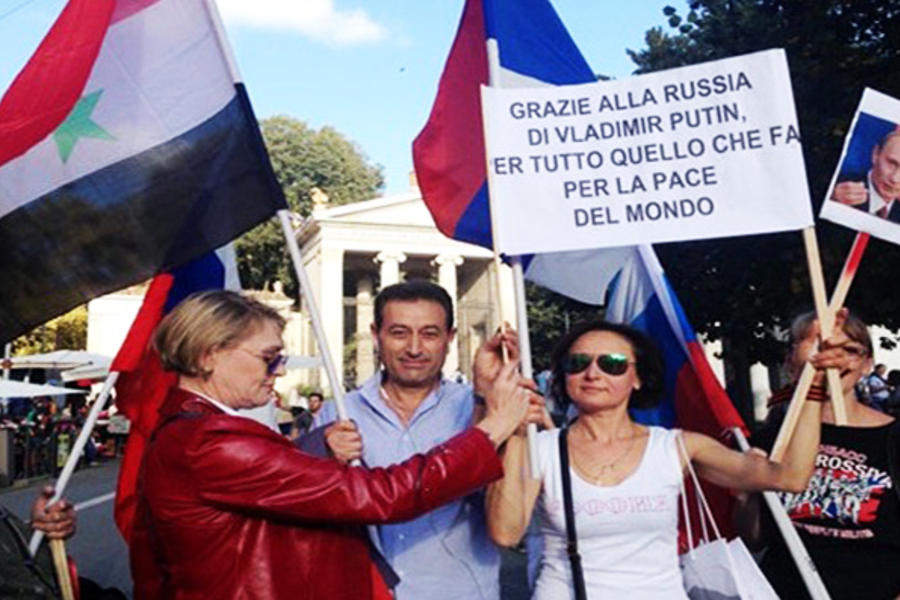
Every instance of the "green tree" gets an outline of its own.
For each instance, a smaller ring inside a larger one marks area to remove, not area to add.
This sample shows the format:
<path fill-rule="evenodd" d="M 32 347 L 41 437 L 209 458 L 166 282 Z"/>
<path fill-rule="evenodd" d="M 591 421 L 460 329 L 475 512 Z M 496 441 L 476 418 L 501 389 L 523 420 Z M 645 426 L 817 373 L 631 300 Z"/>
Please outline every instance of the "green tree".
<path fill-rule="evenodd" d="M 371 164 L 359 147 L 332 128 L 327 126 L 317 130 L 311 128 L 303 122 L 288 116 L 277 116 L 260 121 L 262 132 L 276 176 L 282 186 L 290 209 L 304 216 L 309 215 L 312 208 L 311 189 L 318 188 L 328 195 L 330 204 L 339 205 L 369 199 L 375 196 L 383 185 L 382 167 Z M 296 296 L 297 287 L 292 267 L 287 256 L 280 225 L 274 219 L 261 225 L 241 237 L 237 243 L 238 262 L 241 279 L 245 287 L 261 289 L 276 279 L 285 283 L 285 290 L 288 295 Z"/>
<path fill-rule="evenodd" d="M 582 321 L 602 317 L 602 311 L 600 307 L 584 304 L 561 295 L 532 283 L 526 281 L 527 314 L 534 373 L 550 367 L 550 359 L 551 353 L 557 342 L 571 327 Z"/>
<path fill-rule="evenodd" d="M 48 352 L 65 349 L 76 350 L 82 350 L 86 349 L 87 329 L 87 305 L 81 305 L 63 315 L 51 320 L 14 340 L 12 344 L 12 355 L 25 355 Z"/>
<path fill-rule="evenodd" d="M 814 210 L 817 214 L 842 148 L 843 141 L 863 88 L 868 85 L 894 96 L 900 96 L 900 48 L 896 44 L 900 30 L 898 3 L 873 0 L 821 0 L 815 3 L 790 0 L 702 0 L 688 2 L 684 13 L 668 6 L 663 12 L 669 18 L 670 34 L 657 27 L 646 32 L 644 49 L 628 52 L 642 73 L 777 47 L 786 48 Z M 657 250 L 694 326 L 716 339 L 722 337 L 727 360 L 739 371 L 752 360 L 773 361 L 782 348 L 773 335 L 772 325 L 785 325 L 793 314 L 812 305 L 803 245 L 798 233 L 659 245 Z M 892 288 L 900 256 L 895 246 L 872 240 L 847 304 L 869 321 L 896 328 L 900 325 L 900 295 L 885 292 Z M 820 221 L 817 228 L 830 293 L 846 256 L 854 232 Z"/>

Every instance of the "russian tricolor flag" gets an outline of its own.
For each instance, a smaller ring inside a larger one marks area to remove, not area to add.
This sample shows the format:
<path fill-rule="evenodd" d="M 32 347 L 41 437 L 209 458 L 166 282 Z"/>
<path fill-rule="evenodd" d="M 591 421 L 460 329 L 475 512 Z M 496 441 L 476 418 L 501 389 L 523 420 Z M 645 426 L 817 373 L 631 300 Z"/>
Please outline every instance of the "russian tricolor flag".
<path fill-rule="evenodd" d="M 413 157 L 419 187 L 438 228 L 448 237 L 492 248 L 479 86 L 489 81 L 486 40 L 497 40 L 500 66 L 494 84 L 501 87 L 532 87 L 593 82 L 596 78 L 548 0 L 467 0 L 459 27 L 439 83 L 437 95 L 428 121 L 413 143 Z M 612 249 L 601 253 L 591 250 L 541 254 L 522 257 L 525 276 L 536 283 L 585 303 L 603 304 L 606 287 L 628 254 L 627 249 Z"/>
<path fill-rule="evenodd" d="M 70 0 L 33 56 L 0 102 L 0 275 L 0 341 L 7 340 L 95 296 L 147 279 L 221 246 L 286 206 L 270 165 L 243 86 L 235 81 L 226 51 L 220 43 L 212 7 L 202 0 Z"/>
<path fill-rule="evenodd" d="M 158 355 L 150 347 L 151 334 L 163 316 L 189 295 L 195 292 L 214 289 L 240 289 L 233 245 L 229 244 L 214 252 L 210 252 L 171 271 L 155 277 L 145 295 L 143 303 L 110 369 L 120 374 L 116 384 L 116 407 L 129 419 L 131 426 L 118 478 L 115 507 L 115 520 L 126 541 L 130 542 L 132 528 L 137 502 L 136 491 L 138 474 L 144 450 L 158 422 L 158 412 L 170 389 L 178 383 L 175 374 L 163 371 Z"/>
<path fill-rule="evenodd" d="M 677 298 L 667 280 L 652 247 L 646 245 L 630 248 L 630 255 L 616 275 L 609 289 L 606 318 L 611 321 L 628 324 L 651 335 L 660 347 L 666 363 L 665 384 L 665 396 L 658 408 L 635 411 L 635 416 L 640 422 L 668 427 L 679 427 L 719 437 L 732 427 L 744 427 L 743 421 L 711 369 L 702 346 L 689 323 Z"/>

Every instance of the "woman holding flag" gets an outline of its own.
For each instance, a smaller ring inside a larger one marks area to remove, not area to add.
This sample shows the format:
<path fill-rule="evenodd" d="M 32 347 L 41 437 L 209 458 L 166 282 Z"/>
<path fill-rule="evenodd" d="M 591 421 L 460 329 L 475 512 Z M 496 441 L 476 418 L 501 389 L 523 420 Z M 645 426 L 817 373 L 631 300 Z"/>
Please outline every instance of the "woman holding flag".
<path fill-rule="evenodd" d="M 307 598 L 358 599 L 390 598 L 361 525 L 407 520 L 485 485 L 502 474 L 496 448 L 521 424 L 528 407 L 528 392 L 521 386 L 513 363 L 503 366 L 486 400 L 486 415 L 477 425 L 428 452 L 386 469 L 351 468 L 331 459 L 318 459 L 298 451 L 290 441 L 258 423 L 238 415 L 237 410 L 263 405 L 271 399 L 275 378 L 285 372 L 281 336 L 285 320 L 273 309 L 231 291 L 210 291 L 190 296 L 163 319 L 152 340 L 166 369 L 179 374 L 178 387 L 171 392 L 160 412 L 161 418 L 145 454 L 138 486 L 140 501 L 131 546 L 136 598 Z"/>
<path fill-rule="evenodd" d="M 819 437 L 820 403 L 808 401 L 782 464 L 770 461 L 758 454 L 734 452 L 706 435 L 641 425 L 632 420 L 628 410 L 657 404 L 663 389 L 663 366 L 660 352 L 645 334 L 624 325 L 598 321 L 577 326 L 560 341 L 552 357 L 554 395 L 577 408 L 577 417 L 566 429 L 543 431 L 536 439 L 540 480 L 526 477 L 524 436 L 513 436 L 504 448 L 504 479 L 488 487 L 488 530 L 496 543 L 511 547 L 519 542 L 536 507 L 543 548 L 534 596 L 539 600 L 573 598 L 573 585 L 582 578 L 574 574 L 570 561 L 563 484 L 568 480 L 574 507 L 575 532 L 584 585 L 589 597 L 645 599 L 685 598 L 678 558 L 677 535 L 679 494 L 688 459 L 701 477 L 717 485 L 742 490 L 803 490 L 811 474 Z M 825 349 L 810 359 L 818 370 L 839 365 L 844 333 L 838 333 Z"/>

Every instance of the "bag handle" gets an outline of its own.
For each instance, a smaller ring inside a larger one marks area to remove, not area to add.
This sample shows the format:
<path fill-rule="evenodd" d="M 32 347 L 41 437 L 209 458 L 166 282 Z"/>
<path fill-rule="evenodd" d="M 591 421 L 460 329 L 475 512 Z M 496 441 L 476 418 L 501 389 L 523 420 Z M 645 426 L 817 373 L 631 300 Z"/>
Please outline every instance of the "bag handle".
<path fill-rule="evenodd" d="M 567 442 L 567 433 L 568 427 L 562 427 L 559 432 L 558 439 L 563 494 L 563 498 L 567 543 L 567 552 L 571 566 L 575 596 L 576 600 L 587 600 L 586 589 L 580 555 L 577 546 L 577 535 L 575 523 Z"/>
<path fill-rule="evenodd" d="M 693 483 L 698 506 L 698 510 L 705 540 L 710 541 L 706 527 L 707 522 L 711 525 L 715 539 L 723 539 L 718 528 L 704 493 L 700 484 L 699 479 L 693 467 L 683 439 L 683 432 L 679 430 L 676 434 L 676 439 L 680 455 L 684 458 L 687 469 Z"/>
<path fill-rule="evenodd" d="M 740 596 L 745 597 L 743 591 L 748 589 L 735 563 L 726 539 L 722 537 L 716 523 L 689 456 L 683 438 L 683 431 L 676 432 L 676 442 L 680 456 L 684 459 L 689 474 L 693 483 L 697 500 L 700 521 L 703 526 L 704 541 L 709 543 L 708 534 L 704 523 L 708 521 L 712 527 L 716 540 L 725 541 L 724 552 Z M 694 559 L 693 542 L 688 513 L 687 503 L 685 496 L 684 477 L 681 481 L 682 505 L 685 514 L 685 523 L 689 546 L 689 555 Z"/>

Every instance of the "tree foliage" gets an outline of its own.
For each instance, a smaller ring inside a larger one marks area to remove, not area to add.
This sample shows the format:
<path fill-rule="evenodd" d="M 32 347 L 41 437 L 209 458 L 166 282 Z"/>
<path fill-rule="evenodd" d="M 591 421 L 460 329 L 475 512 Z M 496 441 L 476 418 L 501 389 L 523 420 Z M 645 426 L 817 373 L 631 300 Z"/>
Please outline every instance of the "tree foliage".
<path fill-rule="evenodd" d="M 602 313 L 600 307 L 583 304 L 532 283 L 526 281 L 527 313 L 534 373 L 550 367 L 550 359 L 551 353 L 560 337 L 573 326 L 582 321 L 601 317 Z"/>
<path fill-rule="evenodd" d="M 304 216 L 309 215 L 312 209 L 311 190 L 317 187 L 327 194 L 331 205 L 340 205 L 373 198 L 383 186 L 382 167 L 371 164 L 359 147 L 334 129 L 327 126 L 317 130 L 292 117 L 277 116 L 261 121 L 262 132 L 276 176 L 282 186 L 290 209 Z M 288 259 L 280 226 L 274 220 L 256 227 L 237 241 L 239 271 L 244 287 L 261 289 L 275 280 L 282 280 L 287 295 L 296 296 L 297 287 L 292 268 Z"/>
<path fill-rule="evenodd" d="M 12 344 L 12 355 L 27 355 L 65 349 L 76 350 L 82 350 L 86 349 L 87 333 L 87 305 L 81 305 L 63 315 L 51 320 L 14 340 Z"/>
<path fill-rule="evenodd" d="M 817 214 L 839 156 L 844 138 L 865 85 L 896 97 L 900 95 L 900 45 L 900 4 L 878 0 L 820 0 L 812 3 L 789 0 L 703 0 L 687 2 L 686 13 L 668 6 L 663 12 L 669 18 L 670 33 L 654 27 L 645 34 L 646 49 L 628 52 L 641 73 L 727 57 L 780 46 L 787 51 L 811 196 Z M 750 360 L 773 360 L 781 346 L 772 336 L 772 325 L 785 324 L 793 314 L 812 305 L 805 256 L 800 234 L 793 233 L 660 245 L 656 249 L 695 327 L 738 348 Z M 900 261 L 900 249 L 874 239 L 868 249 L 847 304 L 869 321 L 896 329 L 900 324 L 900 295 L 891 293 Z M 818 222 L 817 231 L 830 292 L 841 269 L 854 233 L 826 222 Z"/>

